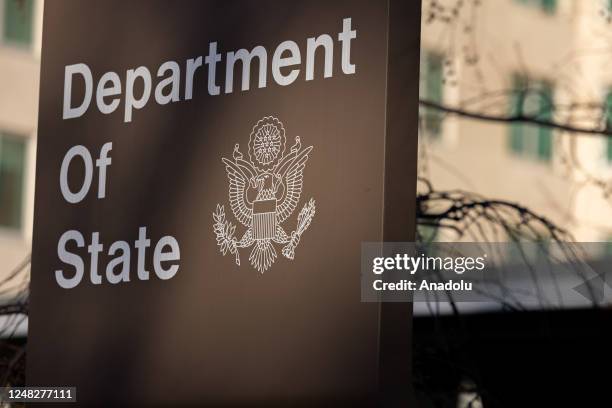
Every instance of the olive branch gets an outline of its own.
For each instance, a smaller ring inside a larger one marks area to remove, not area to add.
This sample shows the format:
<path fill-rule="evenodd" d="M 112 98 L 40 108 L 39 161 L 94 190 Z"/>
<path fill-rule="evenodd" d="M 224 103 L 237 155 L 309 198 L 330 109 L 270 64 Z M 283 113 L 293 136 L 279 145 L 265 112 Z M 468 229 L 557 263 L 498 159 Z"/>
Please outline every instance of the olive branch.
<path fill-rule="evenodd" d="M 316 211 L 315 200 L 311 198 L 307 204 L 303 208 L 300 212 L 298 218 L 298 223 L 296 231 L 292 232 L 290 242 L 283 248 L 282 253 L 289 259 L 294 259 L 295 249 L 299 243 L 302 234 L 309 226 L 314 216 Z"/>
<path fill-rule="evenodd" d="M 224 255 L 228 252 L 235 255 L 237 265 L 240 265 L 239 253 L 237 249 L 237 241 L 234 235 L 236 226 L 226 220 L 225 215 L 224 206 L 217 204 L 216 210 L 213 214 L 214 224 L 214 230 L 216 237 L 217 244 L 220 248 L 220 252 Z"/>

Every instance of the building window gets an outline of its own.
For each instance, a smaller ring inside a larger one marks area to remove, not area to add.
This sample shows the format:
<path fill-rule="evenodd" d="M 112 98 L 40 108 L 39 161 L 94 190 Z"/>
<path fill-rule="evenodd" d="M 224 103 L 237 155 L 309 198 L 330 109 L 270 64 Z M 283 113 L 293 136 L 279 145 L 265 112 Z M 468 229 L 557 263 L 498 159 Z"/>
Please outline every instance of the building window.
<path fill-rule="evenodd" d="M 438 236 L 438 227 L 431 225 L 417 225 L 417 238 L 420 243 L 426 245 L 430 244 L 437 241 L 439 237 Z"/>
<path fill-rule="evenodd" d="M 518 3 L 538 7 L 543 11 L 549 14 L 555 14 L 557 7 L 557 0 L 514 0 Z"/>
<path fill-rule="evenodd" d="M 439 104 L 443 104 L 443 81 L 443 70 L 444 58 L 439 54 L 430 52 L 426 52 L 422 54 L 421 62 L 420 97 L 425 100 Z M 443 113 L 435 109 L 426 107 L 421 109 L 422 127 L 423 133 L 429 137 L 437 138 L 441 135 L 442 127 Z"/>
<path fill-rule="evenodd" d="M 522 116 L 547 121 L 552 120 L 553 112 L 553 89 L 551 84 L 545 81 L 530 81 L 521 76 L 514 76 L 510 105 L 510 113 L 511 117 Z M 552 131 L 550 127 L 537 125 L 521 122 L 515 122 L 510 125 L 509 145 L 512 152 L 518 155 L 543 161 L 550 161 L 552 154 Z"/>
<path fill-rule="evenodd" d="M 25 142 L 23 138 L 18 136 L 0 133 L 0 226 L 17 229 L 21 227 L 23 198 L 25 158 Z"/>
<path fill-rule="evenodd" d="M 5 42 L 21 46 L 29 46 L 32 41 L 33 4 L 34 0 L 4 0 L 4 5 L 3 38 Z"/>
<path fill-rule="evenodd" d="M 604 109 L 605 127 L 607 131 L 612 130 L 612 89 L 606 96 Z M 612 139 L 609 135 L 606 141 L 606 156 L 608 164 L 612 164 Z"/>

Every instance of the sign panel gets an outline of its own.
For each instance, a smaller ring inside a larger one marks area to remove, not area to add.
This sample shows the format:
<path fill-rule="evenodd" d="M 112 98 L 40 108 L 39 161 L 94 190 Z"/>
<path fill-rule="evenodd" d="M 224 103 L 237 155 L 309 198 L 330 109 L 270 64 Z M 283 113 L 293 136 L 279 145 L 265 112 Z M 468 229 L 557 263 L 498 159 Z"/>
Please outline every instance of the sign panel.
<path fill-rule="evenodd" d="M 400 399 L 409 381 L 409 311 L 360 302 L 360 242 L 413 239 L 416 155 L 419 29 L 419 6 L 390 1 L 120 1 L 86 2 L 74 0 L 45 3 L 27 380 L 30 385 L 75 386 L 79 403 L 166 404 L 309 404 L 352 401 L 365 404 L 378 400 L 385 386 Z"/>

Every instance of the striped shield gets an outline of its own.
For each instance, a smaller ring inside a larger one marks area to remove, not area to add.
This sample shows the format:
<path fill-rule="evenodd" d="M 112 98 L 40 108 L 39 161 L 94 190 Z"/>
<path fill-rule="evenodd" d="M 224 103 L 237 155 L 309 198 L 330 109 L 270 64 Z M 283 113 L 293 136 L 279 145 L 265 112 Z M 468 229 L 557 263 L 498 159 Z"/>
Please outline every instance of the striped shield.
<path fill-rule="evenodd" d="M 253 211 L 252 226 L 253 238 L 257 240 L 266 239 L 271 239 L 275 236 L 276 226 L 276 206 L 277 204 L 276 199 L 271 199 L 267 200 L 258 200 L 253 203 Z"/>

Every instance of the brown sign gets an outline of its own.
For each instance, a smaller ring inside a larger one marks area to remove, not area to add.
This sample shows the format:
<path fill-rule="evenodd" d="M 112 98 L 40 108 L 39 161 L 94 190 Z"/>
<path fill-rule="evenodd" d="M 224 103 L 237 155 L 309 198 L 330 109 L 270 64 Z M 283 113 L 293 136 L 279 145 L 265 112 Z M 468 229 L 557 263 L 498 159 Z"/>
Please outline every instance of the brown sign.
<path fill-rule="evenodd" d="M 45 2 L 27 381 L 31 385 L 76 386 L 78 402 L 108 404 L 312 405 L 347 402 L 377 405 L 382 397 L 400 401 L 408 396 L 410 361 L 410 307 L 360 303 L 360 250 L 362 241 L 408 241 L 413 238 L 415 192 L 420 13 L 419 2 L 381 1 L 103 1 Z"/>

